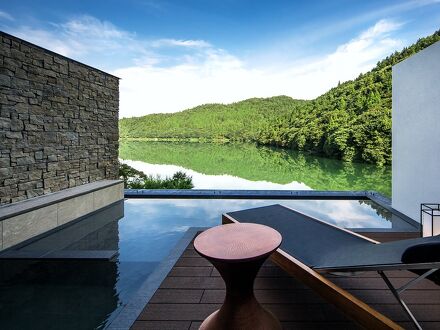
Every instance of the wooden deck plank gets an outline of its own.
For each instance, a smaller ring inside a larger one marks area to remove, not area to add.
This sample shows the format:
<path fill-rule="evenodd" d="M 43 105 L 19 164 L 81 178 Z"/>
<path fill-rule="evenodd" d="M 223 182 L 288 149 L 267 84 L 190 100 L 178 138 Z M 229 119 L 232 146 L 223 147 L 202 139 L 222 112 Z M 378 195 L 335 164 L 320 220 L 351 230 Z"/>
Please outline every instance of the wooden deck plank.
<path fill-rule="evenodd" d="M 323 299 L 311 293 L 309 289 L 305 289 L 301 290 L 255 290 L 255 295 L 261 303 L 284 303 L 291 304 L 296 303 L 319 304 L 326 303 Z M 394 297 L 389 290 L 350 290 L 351 293 L 363 301 L 368 304 L 395 304 L 396 302 Z M 427 290 L 412 290 L 404 293 L 405 302 L 411 305 L 421 304 L 422 305 L 426 304 L 426 301 L 429 301 L 430 305 L 440 305 L 440 295 L 433 294 Z M 224 299 L 224 290 L 205 290 L 200 303 L 222 303 Z"/>
<path fill-rule="evenodd" d="M 259 302 L 265 304 L 274 304 L 278 303 L 289 304 L 325 304 L 324 300 L 307 289 L 302 290 L 255 290 L 255 295 Z M 202 298 L 200 302 L 203 303 L 222 303 L 224 299 L 225 295 L 224 290 L 204 290 Z"/>
<path fill-rule="evenodd" d="M 198 329 L 202 321 L 222 304 L 225 293 L 223 280 L 209 262 L 195 254 L 191 243 L 138 318 L 131 329 Z M 333 306 L 327 303 L 314 292 L 290 276 L 269 260 L 264 264 L 257 277 L 255 284 L 255 293 L 259 301 L 279 318 L 284 329 L 359 329 L 359 327 Z M 357 277 L 328 275 L 327 278 L 396 322 L 404 328 L 413 329 L 413 325 L 376 273 L 360 273 Z M 432 282 L 426 280 L 403 294 L 410 307 L 425 329 L 440 329 L 440 287 Z M 392 271 L 388 273 L 393 283 L 402 284 L 415 276 L 412 272 Z"/>
<path fill-rule="evenodd" d="M 131 328 L 133 330 L 181 330 L 190 328 L 192 322 L 188 321 L 136 321 Z"/>
<path fill-rule="evenodd" d="M 189 303 L 198 303 L 201 301 L 204 290 L 196 290 L 174 289 L 158 289 L 155 294 L 149 302 L 153 304 L 162 303 L 180 303 L 184 304 Z M 222 301 L 219 302 L 222 303 Z"/>
<path fill-rule="evenodd" d="M 187 257 L 199 257 L 199 256 L 195 249 L 187 249 L 183 252 L 182 257 L 186 258 Z"/>
<path fill-rule="evenodd" d="M 329 330 L 344 330 L 361 329 L 354 324 L 349 322 L 280 322 L 282 326 L 283 330 L 320 330 L 324 329 Z M 198 330 L 202 322 L 192 322 L 189 330 Z"/>
<path fill-rule="evenodd" d="M 280 322 L 284 330 L 320 330 L 324 329 L 329 330 L 347 330 L 362 329 L 355 324 L 348 322 Z M 434 322 L 420 322 L 424 330 L 439 330 L 438 323 Z M 198 330 L 201 324 L 202 323 L 196 321 L 191 323 L 190 330 Z M 406 329 L 413 329 L 412 323 L 408 322 L 402 322 L 401 325 Z M 159 330 L 159 328 L 156 329 Z"/>
<path fill-rule="evenodd" d="M 175 266 L 180 267 L 190 267 L 197 266 L 208 267 L 213 265 L 207 260 L 203 258 L 199 257 L 192 257 L 190 258 L 180 258 L 177 262 Z"/>
<path fill-rule="evenodd" d="M 192 321 L 197 320 L 202 321 L 210 314 L 219 308 L 222 304 L 179 304 L 175 303 L 169 304 L 157 304 L 149 303 L 139 316 L 137 320 L 146 320 L 181 321 Z"/>
<path fill-rule="evenodd" d="M 169 275 L 169 276 L 174 277 L 206 277 L 211 275 L 214 267 L 174 267 L 171 271 Z"/>

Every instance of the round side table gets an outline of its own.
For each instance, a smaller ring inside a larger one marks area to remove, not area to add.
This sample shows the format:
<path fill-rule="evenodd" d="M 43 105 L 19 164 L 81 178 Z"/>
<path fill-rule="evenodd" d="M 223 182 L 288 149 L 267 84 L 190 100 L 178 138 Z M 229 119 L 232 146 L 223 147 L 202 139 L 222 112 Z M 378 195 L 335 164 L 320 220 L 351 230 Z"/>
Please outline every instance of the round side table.
<path fill-rule="evenodd" d="M 219 329 L 238 329 L 242 330 L 249 329 L 282 329 L 279 321 L 268 311 L 261 306 L 254 296 L 253 286 L 255 278 L 261 266 L 274 250 L 280 246 L 282 238 L 279 232 L 267 226 L 249 223 L 233 223 L 219 226 L 208 229 L 196 237 L 194 245 L 196 251 L 211 262 L 219 272 L 226 284 L 226 296 L 222 307 L 206 318 L 199 329 Z"/>

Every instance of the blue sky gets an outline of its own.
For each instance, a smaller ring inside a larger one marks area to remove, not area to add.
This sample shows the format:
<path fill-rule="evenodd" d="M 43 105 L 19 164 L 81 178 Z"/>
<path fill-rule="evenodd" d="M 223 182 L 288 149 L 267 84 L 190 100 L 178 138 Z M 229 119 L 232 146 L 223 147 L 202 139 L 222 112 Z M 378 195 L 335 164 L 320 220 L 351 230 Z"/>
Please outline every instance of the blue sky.
<path fill-rule="evenodd" d="M 351 79 L 371 69 L 377 61 L 440 28 L 440 0 L 380 1 L 331 0 L 321 1 L 194 0 L 188 1 L 133 0 L 125 1 L 105 0 L 96 1 L 21 1 L 0 1 L 0 29 L 34 43 L 121 77 L 120 91 L 121 95 L 120 114 L 124 117 L 160 112 L 173 112 L 204 103 L 218 102 L 227 103 L 251 97 L 264 97 L 283 94 L 298 98 L 310 99 L 318 96 L 341 81 Z"/>

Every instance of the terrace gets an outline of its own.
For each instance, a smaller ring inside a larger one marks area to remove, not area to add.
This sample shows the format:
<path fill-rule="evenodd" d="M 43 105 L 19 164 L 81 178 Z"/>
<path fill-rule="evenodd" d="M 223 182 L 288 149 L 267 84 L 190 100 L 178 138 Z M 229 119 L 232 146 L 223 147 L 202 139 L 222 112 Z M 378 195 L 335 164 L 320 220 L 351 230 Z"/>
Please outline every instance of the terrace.
<path fill-rule="evenodd" d="M 311 214 L 319 205 L 319 214 L 327 214 L 329 209 L 349 205 L 353 207 L 353 214 L 366 216 L 362 221 L 372 224 L 366 229 L 363 222 L 350 222 L 351 229 L 381 241 L 411 238 L 421 235 L 418 224 L 392 210 L 386 199 L 370 193 L 310 192 L 287 196 L 277 192 L 269 193 L 237 191 L 185 192 L 190 195 L 180 196 L 169 191 L 144 191 L 134 197 L 135 191 L 126 191 L 126 201 L 114 203 L 90 215 L 80 217 L 68 225 L 30 239 L 1 253 L 3 284 L 2 299 L 8 301 L 9 307 L 3 310 L 2 317 L 5 326 L 27 326 L 34 322 L 33 315 L 40 315 L 41 327 L 47 326 L 47 322 L 53 322 L 65 328 L 89 328 L 99 326 L 115 329 L 128 328 L 162 329 L 166 328 L 185 329 L 199 325 L 201 321 L 221 304 L 224 294 L 224 283 L 210 263 L 195 253 L 191 240 L 203 227 L 221 224 L 221 213 L 252 207 L 280 203 Z M 259 300 L 280 319 L 285 328 L 317 328 L 325 324 L 335 327 L 357 328 L 355 323 L 309 288 L 269 261 L 261 270 L 256 281 L 256 293 Z M 381 279 L 374 273 L 369 272 L 356 276 L 327 276 L 328 279 L 406 328 L 411 328 L 411 323 Z M 424 328 L 438 328 L 439 286 L 430 281 L 424 281 L 404 294 L 407 301 Z M 401 283 L 415 276 L 412 272 L 391 271 L 391 281 Z M 31 299 L 24 301 L 17 294 L 17 287 Z M 351 219 L 327 218 L 330 223 Z M 45 300 L 57 302 L 56 306 L 46 306 Z M 371 211 L 380 211 L 381 216 L 372 215 Z M 71 303 L 81 298 L 81 306 Z"/>
<path fill-rule="evenodd" d="M 225 294 L 224 284 L 219 275 L 212 265 L 196 253 L 191 242 L 186 248 L 158 289 L 132 325 L 132 329 L 198 329 L 202 321 L 222 304 Z M 264 264 L 255 281 L 255 293 L 258 300 L 281 321 L 283 329 L 356 329 L 361 327 L 306 286 L 269 261 Z M 378 275 L 374 273 L 366 273 L 359 276 L 325 276 L 329 280 L 362 300 L 379 312 L 387 316 L 404 328 L 411 329 L 415 327 Z M 439 286 L 427 280 L 410 291 L 404 297 L 424 329 L 437 329 L 440 325 L 440 298 Z M 403 283 L 415 277 L 415 273 L 396 271 L 391 273 L 390 278 L 395 283 Z M 403 234 L 402 239 L 407 238 Z"/>
<path fill-rule="evenodd" d="M 161 329 L 197 329 L 203 320 L 221 305 L 225 294 L 224 282 L 210 263 L 196 253 L 192 241 L 199 231 L 220 224 L 223 213 L 279 203 L 382 242 L 420 237 L 422 230 L 419 220 L 420 204 L 436 196 L 437 190 L 429 182 L 430 166 L 415 179 L 410 163 L 418 162 L 431 163 L 434 156 L 420 149 L 418 144 L 409 140 L 413 133 L 406 130 L 405 111 L 416 103 L 418 95 L 410 95 L 399 78 L 394 89 L 401 113 L 396 117 L 394 158 L 405 166 L 393 165 L 393 201 L 373 191 L 252 191 L 198 190 L 178 191 L 124 190 L 116 175 L 117 151 L 117 97 L 113 97 L 118 79 L 6 34 L 2 34 L 3 56 L 16 56 L 4 95 L 18 93 L 13 82 L 21 67 L 20 61 L 33 63 L 34 58 L 52 67 L 53 71 L 42 71 L 26 79 L 46 81 L 26 96 L 53 110 L 59 107 L 61 111 L 47 116 L 28 99 L 9 102 L 6 121 L 23 120 L 30 129 L 17 132 L 13 125 L 7 126 L 2 151 L 2 157 L 9 186 L 2 187 L 2 203 L 7 204 L 0 208 L 1 234 L 1 326 L 6 328 L 47 327 L 54 325 L 58 328 Z M 268 260 L 261 269 L 255 283 L 256 296 L 265 307 L 273 312 L 285 328 L 358 328 L 357 319 L 349 318 L 346 310 L 336 308 L 320 295 L 319 291 L 311 289 Z M 410 328 L 414 326 L 383 282 L 373 271 L 353 276 L 326 275 L 327 279 L 404 328 Z M 428 278 L 403 294 L 424 329 L 440 328 L 440 287 Z M 417 275 L 409 271 L 389 271 L 392 283 L 403 283 Z M 440 44 L 436 44 L 421 55 L 431 58 L 438 55 Z M 406 80 L 405 61 L 398 68 L 396 76 Z M 51 86 L 49 96 L 40 95 L 37 88 Z M 28 182 L 14 181 L 22 171 L 27 173 Z M 434 67 L 438 66 L 417 55 L 414 60 Z M 18 109 L 27 115 L 18 117 Z M 414 154 L 408 157 L 408 150 L 414 150 Z M 72 113 L 64 112 L 67 106 Z"/>

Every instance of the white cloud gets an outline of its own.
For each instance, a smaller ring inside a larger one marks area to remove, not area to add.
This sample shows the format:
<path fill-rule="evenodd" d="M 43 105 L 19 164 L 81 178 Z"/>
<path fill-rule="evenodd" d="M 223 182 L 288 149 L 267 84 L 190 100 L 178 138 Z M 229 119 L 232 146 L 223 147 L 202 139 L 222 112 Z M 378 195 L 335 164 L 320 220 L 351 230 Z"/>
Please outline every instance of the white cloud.
<path fill-rule="evenodd" d="M 0 11 L 0 20 L 14 21 L 15 19 L 8 13 L 4 11 Z"/>
<path fill-rule="evenodd" d="M 19 26 L 18 28 L 12 29 L 11 33 L 19 37 L 47 48 L 66 56 L 79 58 L 95 53 L 104 54 L 109 51 L 116 50 L 122 51 L 122 49 L 128 45 L 127 50 L 133 51 L 134 40 L 129 33 L 118 29 L 110 23 L 105 21 L 102 21 L 90 16 L 85 15 L 71 20 L 63 24 L 50 23 L 50 29 L 37 29 L 31 26 Z M 138 46 L 136 46 L 139 52 L 142 49 Z"/>
<path fill-rule="evenodd" d="M 66 23 L 61 25 L 64 29 L 65 33 L 71 36 L 75 37 L 80 36 L 87 37 L 91 39 L 94 38 L 106 40 L 109 39 L 114 39 L 131 38 L 130 33 L 119 29 L 109 22 L 105 21 L 101 21 L 94 17 L 86 15 L 79 17 L 71 20 Z"/>
<path fill-rule="evenodd" d="M 90 15 L 82 15 L 69 20 L 64 23 L 50 23 L 50 28 L 46 29 L 23 25 L 10 29 L 10 33 L 38 45 L 104 70 L 113 70 L 120 67 L 154 65 L 182 61 L 181 57 L 187 52 L 212 47 L 209 43 L 203 40 L 195 40 L 187 39 L 183 40 L 166 38 L 165 39 L 145 40 L 140 38 L 134 33 L 123 30 L 117 27 L 110 22 L 100 20 Z M 180 55 L 174 58 L 169 55 L 163 54 L 162 49 L 181 49 Z"/>
<path fill-rule="evenodd" d="M 278 74 L 276 80 L 290 85 L 293 92 L 287 94 L 294 97 L 313 98 L 318 96 L 336 85 L 340 81 L 344 81 L 355 78 L 358 74 L 370 70 L 378 61 L 398 48 L 402 46 L 402 42 L 397 39 L 390 38 L 389 33 L 397 29 L 401 25 L 391 21 L 381 20 L 367 30 L 363 32 L 357 37 L 344 44 L 339 46 L 334 52 L 327 55 L 320 59 L 316 59 L 297 68 L 288 69 L 285 73 Z"/>
<path fill-rule="evenodd" d="M 136 116 L 161 112 L 174 112 L 205 103 L 229 103 L 252 97 L 265 97 L 284 94 L 297 98 L 314 98 L 335 86 L 338 82 L 355 78 L 359 73 L 368 71 L 381 59 L 402 45 L 400 40 L 390 38 L 390 34 L 402 25 L 390 20 L 381 20 L 354 39 L 340 46 L 333 52 L 321 58 L 300 62 L 284 63 L 274 66 L 251 68 L 242 60 L 223 50 L 207 47 L 186 58 L 179 64 L 169 67 L 161 67 L 157 65 L 135 66 L 115 70 L 114 73 L 121 78 L 121 100 L 120 113 L 121 117 Z"/>
<path fill-rule="evenodd" d="M 384 35 L 386 35 L 390 32 L 394 31 L 398 29 L 402 26 L 402 23 L 399 23 L 391 20 L 387 20 L 383 19 L 383 20 L 378 21 L 375 25 L 365 31 L 360 35 L 359 39 L 370 39 Z"/>
<path fill-rule="evenodd" d="M 166 46 L 171 47 L 181 47 L 198 48 L 202 48 L 211 47 L 210 43 L 207 42 L 203 40 L 187 40 L 167 39 L 160 39 L 151 43 L 153 47 L 162 47 Z"/>
<path fill-rule="evenodd" d="M 262 65 L 250 65 L 248 61 L 217 47 L 204 40 L 162 38 L 153 40 L 142 39 L 134 33 L 123 30 L 110 23 L 91 16 L 84 15 L 60 24 L 51 23 L 50 30 L 20 25 L 9 32 L 34 43 L 104 70 L 109 71 L 122 79 L 120 85 L 120 117 L 139 116 L 151 113 L 179 111 L 205 103 L 229 103 L 253 97 L 267 97 L 277 95 L 288 95 L 295 98 L 307 99 L 317 97 L 341 81 L 355 78 L 360 73 L 371 69 L 375 63 L 401 46 L 401 42 L 391 36 L 394 31 L 400 28 L 401 24 L 391 20 L 381 20 L 352 40 L 336 48 L 333 52 L 318 58 L 304 58 L 299 61 L 285 60 L 275 63 L 269 60 Z M 293 45 L 290 53 L 296 52 Z"/>

